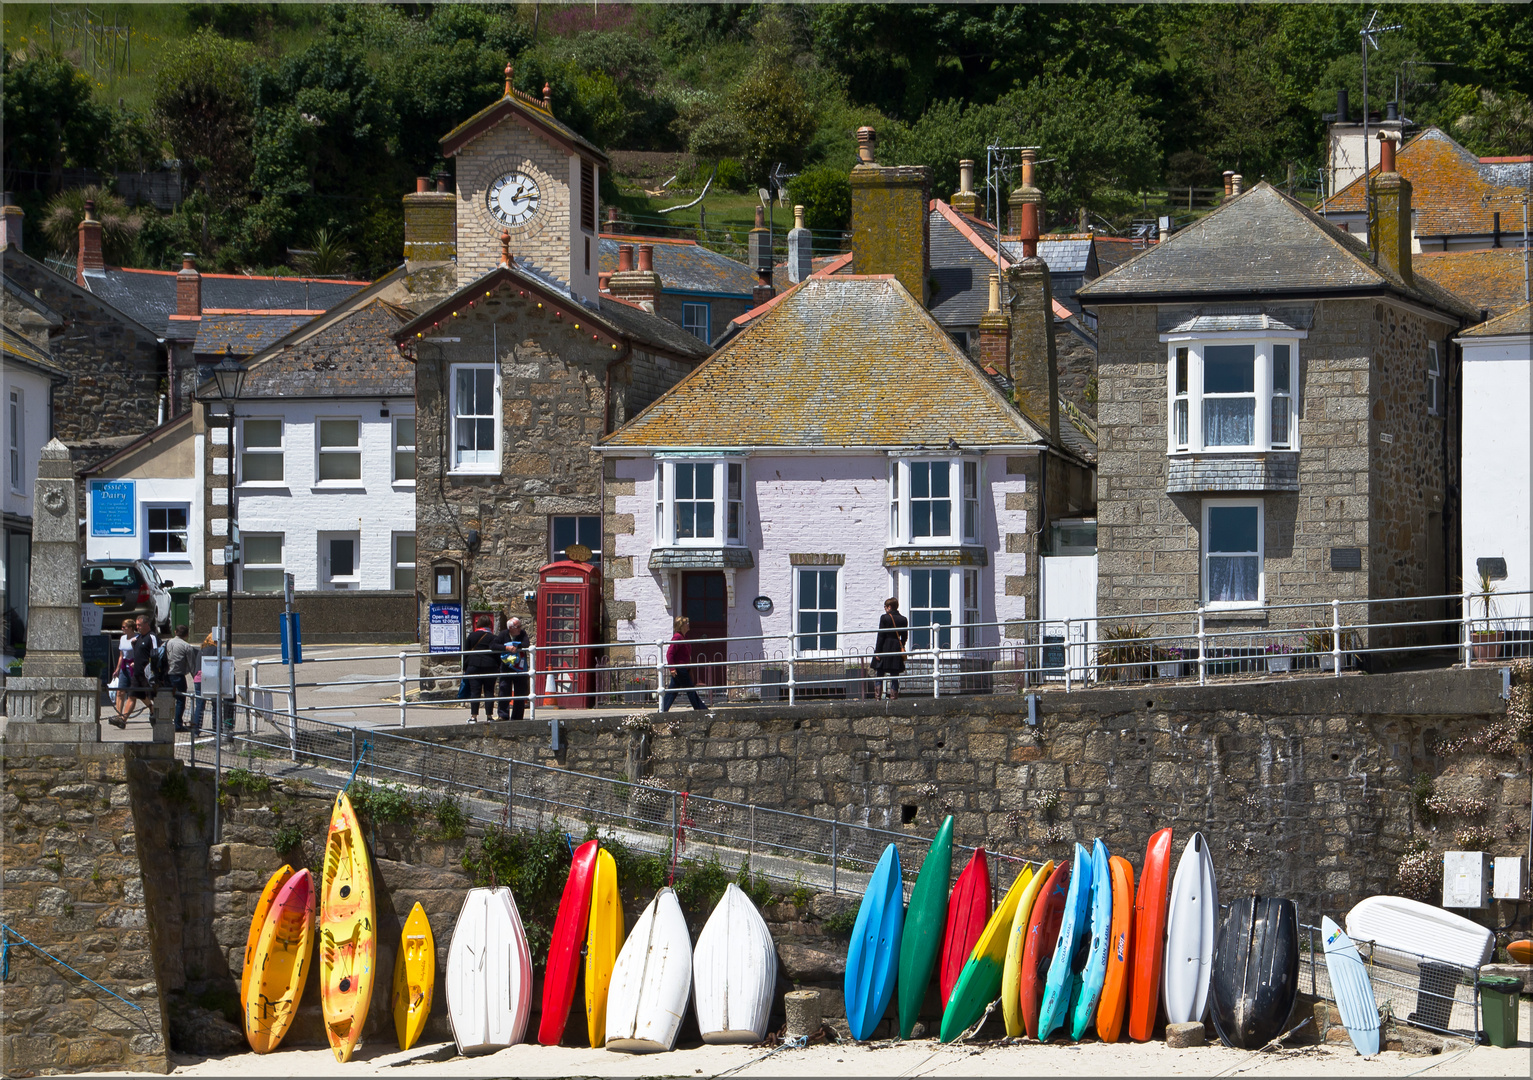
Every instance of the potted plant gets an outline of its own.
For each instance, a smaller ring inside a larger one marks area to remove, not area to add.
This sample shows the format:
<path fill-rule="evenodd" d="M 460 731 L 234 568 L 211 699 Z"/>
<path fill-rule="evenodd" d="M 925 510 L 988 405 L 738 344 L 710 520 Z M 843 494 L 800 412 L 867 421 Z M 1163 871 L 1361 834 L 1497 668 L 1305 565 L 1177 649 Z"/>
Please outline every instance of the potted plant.
<path fill-rule="evenodd" d="M 1101 642 L 1095 650 L 1099 681 L 1136 681 L 1146 677 L 1146 669 L 1153 661 L 1154 647 L 1149 640 L 1149 629 L 1128 623 L 1103 628 Z"/>
<path fill-rule="evenodd" d="M 1274 673 L 1286 673 L 1292 670 L 1294 648 L 1281 642 L 1268 647 L 1266 651 L 1266 660 L 1268 671 Z"/>
<path fill-rule="evenodd" d="M 1318 665 L 1321 671 L 1335 671 L 1336 661 L 1334 636 L 1331 627 L 1317 627 L 1305 632 L 1304 639 L 1305 644 L 1304 652 L 1318 655 Z M 1349 665 L 1349 651 L 1356 647 L 1358 639 L 1355 631 L 1344 631 L 1341 638 L 1340 647 L 1342 667 Z"/>
<path fill-rule="evenodd" d="M 1183 650 L 1178 646 L 1165 647 L 1155 646 L 1155 666 L 1157 676 L 1161 678 L 1179 678 L 1182 673 Z"/>
<path fill-rule="evenodd" d="M 1491 579 L 1487 570 L 1481 568 L 1478 578 L 1479 589 L 1482 606 L 1482 629 L 1471 629 L 1472 656 L 1474 661 L 1494 661 L 1499 659 L 1500 649 L 1501 631 L 1491 628 L 1490 622 L 1494 606 L 1491 596 L 1496 590 L 1495 582 Z"/>

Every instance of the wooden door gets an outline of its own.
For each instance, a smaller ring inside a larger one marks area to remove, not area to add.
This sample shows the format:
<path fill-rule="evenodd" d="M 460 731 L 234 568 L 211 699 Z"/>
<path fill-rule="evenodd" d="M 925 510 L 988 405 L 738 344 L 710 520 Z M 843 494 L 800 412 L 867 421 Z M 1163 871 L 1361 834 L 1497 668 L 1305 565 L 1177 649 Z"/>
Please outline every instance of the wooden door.
<path fill-rule="evenodd" d="M 688 638 L 695 643 L 692 647 L 694 664 L 693 678 L 698 686 L 727 686 L 727 669 L 725 665 L 729 652 L 727 642 L 696 644 L 699 640 L 725 637 L 727 633 L 727 595 L 724 574 L 719 571 L 689 571 L 683 573 L 682 592 L 682 613 L 692 622 Z"/>

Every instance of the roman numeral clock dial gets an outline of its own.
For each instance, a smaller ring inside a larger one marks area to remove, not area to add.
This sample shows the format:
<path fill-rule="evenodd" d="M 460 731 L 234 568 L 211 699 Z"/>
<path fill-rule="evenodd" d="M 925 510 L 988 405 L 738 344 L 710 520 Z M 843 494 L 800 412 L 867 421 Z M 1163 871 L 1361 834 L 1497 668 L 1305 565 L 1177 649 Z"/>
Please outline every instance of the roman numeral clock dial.
<path fill-rule="evenodd" d="M 492 184 L 487 195 L 488 209 L 497 220 L 506 226 L 518 226 L 526 223 L 537 213 L 540 203 L 540 190 L 535 179 L 521 172 L 515 172 L 501 177 Z"/>

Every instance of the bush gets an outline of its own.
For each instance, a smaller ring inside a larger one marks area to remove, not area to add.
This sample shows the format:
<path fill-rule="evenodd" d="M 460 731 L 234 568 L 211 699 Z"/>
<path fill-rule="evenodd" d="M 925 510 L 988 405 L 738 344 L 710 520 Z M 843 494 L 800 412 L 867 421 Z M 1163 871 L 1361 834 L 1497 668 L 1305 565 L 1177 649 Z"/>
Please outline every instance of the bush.
<path fill-rule="evenodd" d="M 276 831 L 273 840 L 273 847 L 279 856 L 286 858 L 287 854 L 296 848 L 301 850 L 303 839 L 302 829 L 295 825 L 284 825 Z"/>
<path fill-rule="evenodd" d="M 270 791 L 272 784 L 270 777 L 263 774 L 236 767 L 228 771 L 224 778 L 223 786 L 226 791 L 236 794 L 265 795 Z"/>
<path fill-rule="evenodd" d="M 725 158 L 719 162 L 715 181 L 716 185 L 730 191 L 743 193 L 748 191 L 750 186 L 746 177 L 744 169 L 740 161 L 734 158 Z"/>
<path fill-rule="evenodd" d="M 464 837 L 468 819 L 460 803 L 450 796 L 443 796 L 434 806 L 433 813 L 440 830 L 442 838 L 448 840 L 458 840 Z"/>
<path fill-rule="evenodd" d="M 806 209 L 806 226 L 813 232 L 840 233 L 849 228 L 851 217 L 851 194 L 848 176 L 845 171 L 827 166 L 820 166 L 803 171 L 789 182 L 790 197 L 794 205 L 804 205 Z"/>
<path fill-rule="evenodd" d="M 368 817 L 375 823 L 401 824 L 411 821 L 419 810 L 417 803 L 402 785 L 385 783 L 375 786 L 364 781 L 353 781 L 346 791 L 357 813 Z"/>

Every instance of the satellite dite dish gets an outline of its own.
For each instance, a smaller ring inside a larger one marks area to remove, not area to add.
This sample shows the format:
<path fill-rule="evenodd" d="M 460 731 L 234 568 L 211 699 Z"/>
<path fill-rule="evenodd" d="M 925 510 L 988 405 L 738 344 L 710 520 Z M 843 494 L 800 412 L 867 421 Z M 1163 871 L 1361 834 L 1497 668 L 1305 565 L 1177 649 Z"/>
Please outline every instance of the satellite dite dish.
<path fill-rule="evenodd" d="M 586 563 L 591 561 L 593 553 L 590 547 L 576 543 L 569 545 L 565 548 L 565 555 L 568 560 L 580 563 Z"/>

